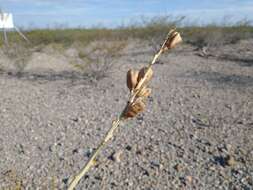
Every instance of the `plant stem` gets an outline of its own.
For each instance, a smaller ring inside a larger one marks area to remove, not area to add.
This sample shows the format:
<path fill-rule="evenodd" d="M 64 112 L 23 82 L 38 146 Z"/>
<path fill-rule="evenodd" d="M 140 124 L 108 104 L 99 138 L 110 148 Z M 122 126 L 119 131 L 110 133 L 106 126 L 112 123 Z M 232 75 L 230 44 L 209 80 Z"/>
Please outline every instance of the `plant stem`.
<path fill-rule="evenodd" d="M 136 89 L 138 89 L 137 91 L 130 95 L 129 102 L 132 103 L 143 86 L 144 81 L 145 83 L 146 77 L 145 75 L 139 82 L 137 85 Z M 164 47 L 165 43 L 166 42 L 164 42 L 160 49 L 155 55 L 152 61 L 148 66 L 148 69 L 150 69 L 160 56 L 163 53 L 162 48 Z"/>
<path fill-rule="evenodd" d="M 113 136 L 114 132 L 119 126 L 120 122 L 124 119 L 123 118 L 122 116 L 124 111 L 123 111 L 118 119 L 116 120 L 112 123 L 112 127 L 110 128 L 105 136 L 102 141 L 93 153 L 85 165 L 81 170 L 73 179 L 70 183 L 68 190 L 73 190 L 81 179 L 88 171 L 93 164 L 94 166 L 94 162 L 96 157 L 99 153 L 100 151 Z M 146 76 L 144 76 L 138 84 L 136 88 L 138 89 L 135 93 L 131 94 L 128 103 L 129 104 L 133 102 L 136 96 L 141 89 L 146 79 Z M 151 68 L 152 66 L 157 60 L 163 52 L 163 49 L 166 43 L 166 41 L 165 41 L 158 52 L 155 55 L 152 61 L 148 66 L 148 68 Z"/>
<path fill-rule="evenodd" d="M 93 153 L 91 157 L 89 159 L 85 165 L 81 170 L 73 179 L 70 183 L 68 190 L 73 190 L 76 186 L 80 180 L 87 172 L 94 163 L 96 157 L 102 148 L 113 136 L 115 130 L 118 128 L 121 121 L 121 118 L 118 119 L 112 123 L 112 127 L 110 128 L 102 141 Z"/>

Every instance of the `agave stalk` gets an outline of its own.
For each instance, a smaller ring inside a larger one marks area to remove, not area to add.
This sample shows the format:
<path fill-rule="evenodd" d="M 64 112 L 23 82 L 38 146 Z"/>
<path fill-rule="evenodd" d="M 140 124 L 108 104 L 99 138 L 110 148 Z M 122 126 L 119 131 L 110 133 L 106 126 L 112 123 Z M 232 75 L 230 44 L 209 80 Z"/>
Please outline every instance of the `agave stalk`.
<path fill-rule="evenodd" d="M 77 185 L 81 179 L 95 163 L 95 160 L 100 151 L 113 136 L 116 130 L 124 120 L 134 117 L 145 109 L 145 104 L 144 102 L 147 97 L 151 93 L 151 89 L 147 88 L 147 84 L 151 78 L 153 73 L 152 68 L 151 68 L 156 62 L 162 53 L 173 48 L 182 41 L 180 34 L 174 30 L 170 30 L 166 39 L 162 45 L 160 49 L 155 55 L 152 61 L 147 67 L 143 67 L 138 73 L 131 71 L 130 69 L 127 75 L 127 85 L 130 91 L 129 99 L 125 107 L 118 118 L 112 122 L 112 125 L 98 146 L 94 151 L 86 163 L 77 175 L 73 178 L 69 184 L 68 190 L 73 190 Z"/>

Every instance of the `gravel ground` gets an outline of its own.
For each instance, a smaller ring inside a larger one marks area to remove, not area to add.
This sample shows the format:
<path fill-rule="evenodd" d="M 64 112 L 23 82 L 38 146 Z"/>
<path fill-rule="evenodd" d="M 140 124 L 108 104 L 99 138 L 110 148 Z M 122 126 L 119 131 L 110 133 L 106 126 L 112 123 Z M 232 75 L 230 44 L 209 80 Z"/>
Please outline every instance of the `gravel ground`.
<path fill-rule="evenodd" d="M 99 156 L 96 164 L 80 182 L 77 189 L 131 189 L 135 190 L 202 189 L 239 189 L 249 190 L 253 189 L 253 48 L 251 41 L 224 47 L 213 50 L 219 56 L 204 58 L 196 55 L 193 47 L 182 45 L 170 54 L 164 55 L 160 62 L 154 66 L 154 77 L 150 85 L 153 91 L 148 103 L 146 111 L 133 120 L 128 121 L 121 126 L 115 137 Z M 110 126 L 112 121 L 123 108 L 128 97 L 128 92 L 125 82 L 125 74 L 129 68 L 140 68 L 152 59 L 152 52 L 141 43 L 129 42 L 122 56 L 114 66 L 113 72 L 104 79 L 97 81 L 84 77 L 69 66 L 66 57 L 58 55 L 57 64 L 54 65 L 56 58 L 52 59 L 52 54 L 43 52 L 32 56 L 32 61 L 22 75 L 17 73 L 3 70 L 0 76 L 0 131 L 0 189 L 13 188 L 20 185 L 24 189 L 65 189 L 70 177 L 78 172 L 87 160 L 92 151 L 98 144 Z M 51 71 L 45 74 L 45 68 L 36 70 L 37 64 L 42 64 L 43 60 L 47 62 Z M 0 65 L 6 69 L 7 58 L 1 57 Z"/>

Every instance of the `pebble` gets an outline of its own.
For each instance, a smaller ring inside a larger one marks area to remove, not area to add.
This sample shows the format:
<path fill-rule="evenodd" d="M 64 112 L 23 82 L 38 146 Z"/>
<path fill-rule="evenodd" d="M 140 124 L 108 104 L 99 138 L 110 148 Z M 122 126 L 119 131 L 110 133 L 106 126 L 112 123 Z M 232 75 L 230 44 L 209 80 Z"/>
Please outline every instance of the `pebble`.
<path fill-rule="evenodd" d="M 75 122 L 79 122 L 80 119 L 76 117 L 75 118 L 71 118 L 72 121 Z"/>
<path fill-rule="evenodd" d="M 25 147 L 21 144 L 17 144 L 16 147 L 19 155 L 20 154 L 24 154 L 25 153 L 24 148 Z"/>
<path fill-rule="evenodd" d="M 89 148 L 85 154 L 86 157 L 90 157 L 93 152 L 93 149 L 91 148 Z"/>
<path fill-rule="evenodd" d="M 75 154 L 79 152 L 79 149 L 75 148 L 77 149 L 72 150 L 72 154 Z"/>
<path fill-rule="evenodd" d="M 50 152 L 54 152 L 56 149 L 54 145 L 50 145 L 48 148 L 48 149 Z"/>
<path fill-rule="evenodd" d="M 126 148 L 126 150 L 131 151 L 132 149 L 133 148 L 129 145 L 127 145 Z"/>
<path fill-rule="evenodd" d="M 193 177 L 191 176 L 186 176 L 186 179 L 189 184 L 192 184 L 193 180 Z"/>
<path fill-rule="evenodd" d="M 174 169 L 178 172 L 182 171 L 184 167 L 182 164 L 176 164 L 174 167 Z"/>
<path fill-rule="evenodd" d="M 136 151 L 137 156 L 138 155 L 142 155 L 142 151 L 139 149 L 137 150 Z"/>
<path fill-rule="evenodd" d="M 227 165 L 233 167 L 236 165 L 236 160 L 234 159 L 235 158 L 229 155 L 225 158 L 225 160 Z"/>
<path fill-rule="evenodd" d="M 117 162 L 118 164 L 121 160 L 121 159 L 123 152 L 124 151 L 120 150 L 118 151 L 113 153 L 111 157 L 113 161 Z"/>

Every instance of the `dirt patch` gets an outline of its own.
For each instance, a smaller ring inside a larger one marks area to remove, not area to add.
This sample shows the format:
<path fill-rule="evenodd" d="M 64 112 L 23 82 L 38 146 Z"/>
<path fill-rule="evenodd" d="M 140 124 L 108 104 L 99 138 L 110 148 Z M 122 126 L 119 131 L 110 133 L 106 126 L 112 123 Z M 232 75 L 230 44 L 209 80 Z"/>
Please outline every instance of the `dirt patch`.
<path fill-rule="evenodd" d="M 78 189 L 217 189 L 221 187 L 225 189 L 251 189 L 253 185 L 253 148 L 253 68 L 244 66 L 233 60 L 228 61 L 214 58 L 207 59 L 194 55 L 192 47 L 184 46 L 180 51 L 174 51 L 162 58 L 163 64 L 156 64 L 154 68 L 154 77 L 151 83 L 152 95 L 149 99 L 146 112 L 141 115 L 136 119 L 125 123 L 118 132 L 117 136 L 102 152 L 98 159 L 97 164 L 79 184 Z M 76 174 L 86 161 L 92 151 L 109 128 L 112 121 L 123 108 L 128 95 L 128 91 L 125 82 L 125 74 L 129 68 L 139 68 L 150 61 L 153 56 L 148 47 L 136 54 L 134 49 L 139 49 L 139 44 L 131 42 L 114 65 L 113 71 L 106 77 L 98 81 L 90 81 L 90 77 L 85 77 L 72 69 L 68 61 L 77 55 L 75 51 L 69 50 L 67 57 L 64 52 L 57 55 L 43 52 L 33 54 L 25 71 L 21 76 L 6 70 L 0 75 L 0 152 L 1 156 L 0 165 L 0 188 L 19 186 L 29 189 L 48 189 L 55 186 L 59 189 L 64 189 L 71 175 Z M 114 161 L 111 156 L 120 151 L 120 159 Z M 244 54 L 236 51 L 237 46 L 228 47 L 243 58 Z M 38 68 L 43 64 L 44 68 L 49 68 L 49 72 Z"/>

